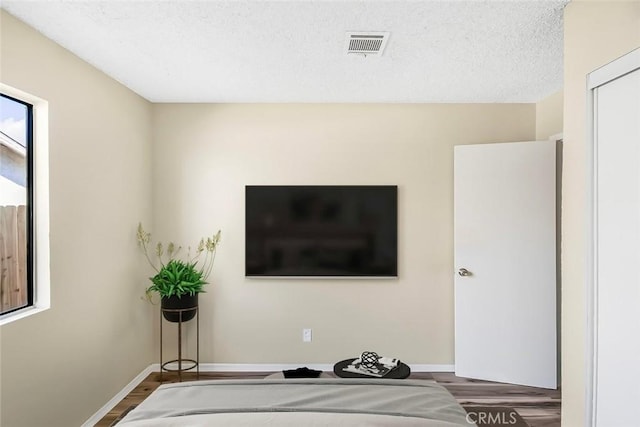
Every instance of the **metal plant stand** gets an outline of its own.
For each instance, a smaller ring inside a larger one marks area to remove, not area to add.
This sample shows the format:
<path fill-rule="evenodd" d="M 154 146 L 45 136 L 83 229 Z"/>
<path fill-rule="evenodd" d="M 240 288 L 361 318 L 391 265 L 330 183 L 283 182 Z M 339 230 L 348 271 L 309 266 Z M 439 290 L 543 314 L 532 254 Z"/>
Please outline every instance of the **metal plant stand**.
<path fill-rule="evenodd" d="M 170 309 L 160 308 L 160 379 L 162 382 L 162 376 L 163 372 L 177 372 L 179 381 L 182 382 L 182 373 L 196 368 L 196 378 L 199 378 L 199 315 L 198 306 L 180 309 Z M 178 313 L 179 318 L 178 325 L 178 353 L 177 358 L 163 363 L 163 322 L 164 318 L 163 313 Z M 183 313 L 195 310 L 196 324 L 196 356 L 195 360 L 182 357 L 182 322 Z M 178 365 L 177 370 L 166 366 L 172 363 L 177 363 Z M 184 362 L 187 367 L 182 367 Z"/>

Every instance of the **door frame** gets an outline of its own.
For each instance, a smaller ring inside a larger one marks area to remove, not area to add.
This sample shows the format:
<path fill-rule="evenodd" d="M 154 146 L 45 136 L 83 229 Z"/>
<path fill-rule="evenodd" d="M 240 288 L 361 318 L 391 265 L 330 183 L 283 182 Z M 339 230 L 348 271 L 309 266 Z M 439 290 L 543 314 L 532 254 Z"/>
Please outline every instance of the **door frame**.
<path fill-rule="evenodd" d="M 597 235 L 596 231 L 598 226 L 597 209 L 598 196 L 597 191 L 598 178 L 597 174 L 598 160 L 596 155 L 598 146 L 597 136 L 597 118 L 595 112 L 595 107 L 597 103 L 597 88 L 640 68 L 640 47 L 593 71 L 587 75 L 587 175 L 586 209 L 587 215 L 586 221 L 587 227 L 586 292 L 586 335 L 585 422 L 585 426 L 595 426 L 597 404 L 597 345 L 598 303 L 597 298 L 598 292 L 597 267 L 598 263 L 597 242 Z"/>

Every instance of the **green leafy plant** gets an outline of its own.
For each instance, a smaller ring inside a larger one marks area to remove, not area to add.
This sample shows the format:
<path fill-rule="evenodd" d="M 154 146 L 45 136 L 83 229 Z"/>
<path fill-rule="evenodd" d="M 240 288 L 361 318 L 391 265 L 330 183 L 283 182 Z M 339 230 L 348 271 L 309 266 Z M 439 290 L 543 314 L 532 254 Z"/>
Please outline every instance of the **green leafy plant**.
<path fill-rule="evenodd" d="M 182 249 L 181 245 L 177 247 L 173 242 L 169 242 L 166 247 L 160 242 L 156 243 L 153 260 L 149 253 L 149 247 L 151 243 L 151 234 L 145 231 L 140 223 L 137 232 L 137 239 L 149 264 L 156 271 L 156 275 L 150 278 L 152 285 L 146 289 L 146 294 L 150 301 L 152 291 L 157 293 L 163 298 L 174 296 L 180 297 L 187 294 L 191 296 L 197 293 L 204 292 L 203 287 L 212 270 L 218 245 L 220 241 L 221 232 L 219 231 L 211 237 L 201 239 L 192 257 L 190 246 L 185 260 L 176 258 Z"/>
<path fill-rule="evenodd" d="M 203 278 L 203 272 L 198 270 L 194 264 L 178 260 L 173 259 L 166 264 L 154 277 L 150 278 L 153 284 L 147 289 L 147 293 L 154 291 L 158 292 L 161 297 L 181 296 L 185 294 L 192 296 L 197 293 L 202 292 L 203 285 L 208 284 Z"/>

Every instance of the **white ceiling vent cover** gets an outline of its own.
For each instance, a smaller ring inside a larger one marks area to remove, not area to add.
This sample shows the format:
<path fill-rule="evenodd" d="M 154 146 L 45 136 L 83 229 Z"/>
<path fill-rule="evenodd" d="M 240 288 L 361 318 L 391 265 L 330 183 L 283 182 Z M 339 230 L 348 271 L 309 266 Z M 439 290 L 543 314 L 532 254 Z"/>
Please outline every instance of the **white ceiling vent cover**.
<path fill-rule="evenodd" d="M 381 56 L 386 46 L 389 36 L 389 32 L 346 32 L 346 54 L 357 54 L 367 56 Z"/>

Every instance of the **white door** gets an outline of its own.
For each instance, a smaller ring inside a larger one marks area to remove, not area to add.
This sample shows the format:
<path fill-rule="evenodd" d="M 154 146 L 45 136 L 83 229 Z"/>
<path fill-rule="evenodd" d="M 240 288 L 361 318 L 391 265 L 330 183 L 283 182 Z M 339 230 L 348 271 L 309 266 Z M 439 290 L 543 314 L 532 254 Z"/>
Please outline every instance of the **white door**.
<path fill-rule="evenodd" d="M 455 368 L 457 376 L 555 389 L 557 385 L 556 312 L 556 143 L 548 141 L 457 146 L 454 150 L 454 166 L 455 290 Z"/>
<path fill-rule="evenodd" d="M 593 130 L 594 154 L 594 210 L 593 247 L 594 251 L 592 308 L 594 323 L 591 327 L 593 342 L 593 371 L 586 384 L 595 384 L 593 413 L 588 424 L 600 426 L 637 426 L 640 422 L 635 408 L 640 400 L 640 159 L 640 49 L 590 74 L 590 83 L 595 82 L 593 93 L 594 126 Z"/>

